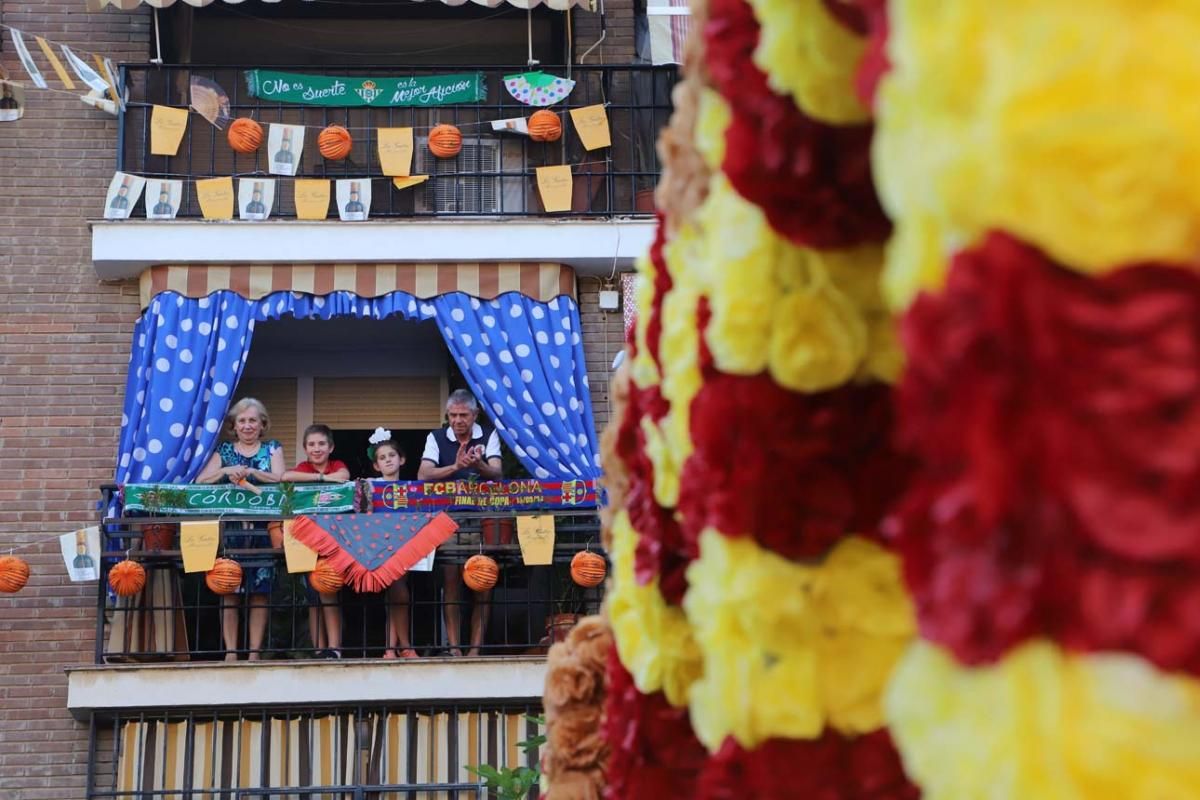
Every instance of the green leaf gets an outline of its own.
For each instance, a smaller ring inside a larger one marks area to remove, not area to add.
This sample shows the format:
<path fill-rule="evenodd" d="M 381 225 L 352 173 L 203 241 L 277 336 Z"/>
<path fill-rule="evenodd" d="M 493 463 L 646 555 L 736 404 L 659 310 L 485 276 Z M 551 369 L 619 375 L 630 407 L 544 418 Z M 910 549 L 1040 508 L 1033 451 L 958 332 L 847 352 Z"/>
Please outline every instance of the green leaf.
<path fill-rule="evenodd" d="M 537 749 L 547 742 L 547 736 L 539 734 L 524 741 L 518 742 L 516 746 L 521 749 L 527 751 L 531 749 Z"/>
<path fill-rule="evenodd" d="M 492 765 L 482 764 L 477 766 L 468 766 L 467 769 L 483 778 L 490 783 L 499 781 L 502 775 Z"/>

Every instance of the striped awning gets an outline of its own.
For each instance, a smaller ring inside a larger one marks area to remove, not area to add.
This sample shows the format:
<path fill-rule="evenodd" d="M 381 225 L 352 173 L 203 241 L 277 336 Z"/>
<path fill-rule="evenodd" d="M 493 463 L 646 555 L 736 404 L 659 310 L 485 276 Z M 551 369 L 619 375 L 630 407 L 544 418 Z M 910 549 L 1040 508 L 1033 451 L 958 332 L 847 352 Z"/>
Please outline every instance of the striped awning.
<path fill-rule="evenodd" d="M 651 57 L 652 63 L 656 65 L 669 64 L 679 64 L 683 63 L 684 49 L 691 26 L 690 8 L 687 0 L 648 0 L 646 11 L 648 23 Z"/>
<path fill-rule="evenodd" d="M 535 7 L 543 3 L 552 10 L 566 10 L 572 7 L 580 7 L 592 11 L 591 0 L 440 0 L 444 5 L 459 6 L 469 3 L 494 8 L 507 3 L 513 6 L 524 9 Z M 164 8 L 174 5 L 177 0 L 87 0 L 88 10 L 99 10 L 106 6 L 112 6 L 122 10 L 132 10 L 144 5 L 159 8 Z M 205 7 L 217 1 L 215 0 L 181 0 L 186 4 L 196 7 Z M 247 0 L 222 0 L 229 4 L 240 4 Z M 282 0 L 260 0 L 266 3 L 278 3 Z M 303 2 L 311 2 L 314 0 L 299 0 Z M 413 0 L 420 3 L 426 0 Z"/>
<path fill-rule="evenodd" d="M 259 299 L 274 292 L 286 290 L 323 296 L 336 291 L 350 291 L 362 297 L 377 297 L 396 291 L 405 291 L 421 299 L 454 292 L 462 292 L 481 299 L 491 299 L 507 292 L 517 292 L 542 302 L 561 295 L 576 297 L 575 274 L 570 267 L 556 263 L 509 262 L 504 263 L 472 262 L 463 263 L 285 264 L 229 265 L 225 264 L 161 265 L 148 268 L 140 276 L 141 307 L 146 307 L 154 296 L 165 291 L 173 291 L 190 298 L 200 298 L 221 290 L 231 290 L 248 299 Z"/>

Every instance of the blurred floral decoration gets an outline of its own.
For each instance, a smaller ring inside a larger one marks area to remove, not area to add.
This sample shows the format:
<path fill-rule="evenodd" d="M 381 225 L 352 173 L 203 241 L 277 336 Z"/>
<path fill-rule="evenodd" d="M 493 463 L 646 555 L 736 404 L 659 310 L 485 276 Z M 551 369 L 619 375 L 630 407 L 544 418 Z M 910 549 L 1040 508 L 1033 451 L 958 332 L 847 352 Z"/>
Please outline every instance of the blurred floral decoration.
<path fill-rule="evenodd" d="M 826 800 L 916 798 L 883 719 L 883 694 L 894 668 L 916 636 L 916 614 L 902 579 L 901 563 L 882 536 L 883 515 L 905 490 L 913 461 L 893 448 L 892 388 L 902 368 L 902 353 L 880 284 L 890 223 L 875 192 L 870 155 L 874 130 L 868 89 L 878 81 L 883 15 L 872 0 L 707 0 L 692 3 L 692 32 L 672 119 L 658 143 L 666 167 L 657 192 L 659 235 L 639 266 L 637 320 L 613 386 L 614 420 L 603 438 L 606 489 L 605 544 L 612 562 L 605 608 L 614 643 L 602 688 L 605 767 L 592 781 L 546 769 L 553 798 L 709 798 L 818 796 Z M 576 746 L 552 732 L 547 763 Z M 556 658 L 552 655 L 545 702 L 550 708 Z"/>
<path fill-rule="evenodd" d="M 900 316 L 906 367 L 896 393 L 900 443 L 918 465 L 886 526 L 902 557 L 923 640 L 903 657 L 886 695 L 887 719 L 907 766 L 928 797 L 1147 798 L 1200 798 L 1200 497 L 1194 490 L 1200 475 L 1200 202 L 1197 88 L 1200 84 L 1200 7 L 1185 1 L 1096 0 L 1085 8 L 1066 0 L 1016 0 L 1012 2 L 893 0 L 887 6 L 885 59 L 876 58 L 874 169 L 884 206 L 896 227 L 885 267 L 886 298 Z"/>

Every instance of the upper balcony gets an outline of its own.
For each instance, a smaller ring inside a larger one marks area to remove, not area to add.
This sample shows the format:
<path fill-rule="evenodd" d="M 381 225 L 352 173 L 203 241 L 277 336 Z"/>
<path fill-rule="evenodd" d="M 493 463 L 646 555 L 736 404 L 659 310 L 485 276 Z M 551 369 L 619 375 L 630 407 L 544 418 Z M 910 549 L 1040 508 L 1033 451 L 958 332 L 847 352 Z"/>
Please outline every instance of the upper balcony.
<path fill-rule="evenodd" d="M 569 77 L 576 85 L 565 99 L 547 108 L 563 120 L 563 138 L 553 142 L 534 142 L 529 136 L 493 131 L 492 121 L 528 117 L 539 108 L 520 103 L 506 90 L 502 76 L 525 72 L 528 67 L 280 67 L 273 70 L 345 77 L 349 85 L 369 79 L 413 76 L 418 79 L 450 73 L 482 73 L 487 99 L 467 104 L 424 107 L 332 107 L 276 102 L 247 94 L 247 67 L 124 65 L 131 96 L 120 122 L 117 169 L 151 178 L 194 178 L 259 175 L 269 178 L 266 146 L 249 155 L 236 153 L 228 144 L 227 135 L 193 114 L 176 157 L 150 154 L 150 116 L 153 105 L 187 107 L 189 82 L 193 75 L 214 81 L 228 93 L 232 118 L 249 117 L 264 125 L 275 123 L 307 126 L 297 178 L 374 179 L 370 218 L 519 217 L 544 215 L 534 174 L 537 167 L 571 164 L 575 175 L 571 210 L 558 214 L 568 218 L 605 218 L 653 213 L 652 192 L 661 170 L 654 142 L 671 114 L 671 91 L 678 77 L 675 66 L 540 67 L 544 72 Z M 414 130 L 412 175 L 429 175 L 426 184 L 402 191 L 391 188 L 378 159 L 378 128 L 407 128 Z M 600 104 L 607 107 L 612 147 L 586 151 L 570 123 L 569 110 Z M 322 128 L 333 123 L 349 129 L 354 141 L 349 157 L 339 161 L 324 160 L 317 150 L 316 138 Z M 435 158 L 426 143 L 429 130 L 441 122 L 456 125 L 463 135 L 463 150 L 454 158 Z M 296 218 L 293 194 L 285 189 L 276 193 L 272 218 Z M 196 218 L 202 216 L 193 185 L 186 187 L 176 218 Z"/>
<path fill-rule="evenodd" d="M 504 87 L 503 76 L 526 71 L 527 67 L 282 67 L 278 70 L 364 79 L 480 72 L 487 98 L 475 103 L 431 107 L 349 108 L 287 104 L 250 96 L 245 87 L 248 67 L 123 65 L 130 98 L 120 120 L 116 169 L 148 178 L 146 194 L 154 194 L 154 179 L 183 180 L 183 191 L 174 220 L 147 220 L 140 203 L 127 220 L 93 222 L 93 256 L 98 274 L 105 279 L 130 278 L 152 264 L 191 263 L 371 262 L 388 261 L 457 262 L 502 261 L 555 262 L 571 266 L 580 274 L 609 274 L 614 266 L 627 270 L 650 243 L 653 231 L 653 190 L 661 170 L 654 142 L 671 115 L 671 92 L 678 78 L 675 66 L 543 66 L 543 71 L 576 81 L 569 96 L 549 108 L 564 120 L 562 137 L 556 142 L 536 142 L 526 135 L 494 131 L 492 121 L 529 117 L 537 108 L 516 101 Z M 278 179 L 269 220 L 217 222 L 203 221 L 194 180 L 207 177 L 270 178 L 265 146 L 251 154 L 235 153 L 225 134 L 193 113 L 176 156 L 152 155 L 150 148 L 152 106 L 186 107 L 192 75 L 214 81 L 228 93 L 232 117 L 307 126 L 296 178 L 371 180 L 372 193 L 368 221 L 343 223 L 332 209 L 325 221 L 297 220 L 292 179 Z M 378 155 L 378 128 L 411 127 L 414 133 L 412 174 L 429 176 L 426 183 L 400 190 L 383 174 Z M 546 214 L 537 187 L 536 168 L 563 164 L 573 167 L 571 210 Z M 599 104 L 606 106 L 612 145 L 587 152 L 571 125 L 569 110 Z M 462 131 L 463 149 L 455 158 L 434 158 L 427 145 L 428 130 L 438 123 L 452 123 Z M 347 127 L 354 140 L 345 160 L 329 161 L 320 156 L 315 139 L 329 123 Z"/>

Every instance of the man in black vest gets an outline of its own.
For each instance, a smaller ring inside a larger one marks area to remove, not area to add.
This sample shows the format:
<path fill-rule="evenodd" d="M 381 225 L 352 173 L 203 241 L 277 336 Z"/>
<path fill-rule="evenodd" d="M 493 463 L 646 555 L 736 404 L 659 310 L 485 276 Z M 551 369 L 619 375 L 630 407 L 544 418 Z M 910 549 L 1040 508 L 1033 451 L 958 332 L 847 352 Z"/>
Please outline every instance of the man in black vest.
<path fill-rule="evenodd" d="M 457 480 L 461 479 L 496 480 L 502 478 L 501 455 L 498 435 L 494 429 L 486 429 L 476 423 L 478 405 L 473 395 L 467 390 L 459 389 L 450 394 L 446 406 L 447 426 L 428 434 L 417 478 L 424 481 Z M 443 614 L 451 655 L 461 655 L 460 643 L 462 568 L 460 564 L 445 564 L 443 568 L 444 590 Z M 477 656 L 483 639 L 485 622 L 489 611 L 490 591 L 476 593 L 470 624 L 470 656 Z M 459 543 L 470 543 L 460 534 Z"/>

